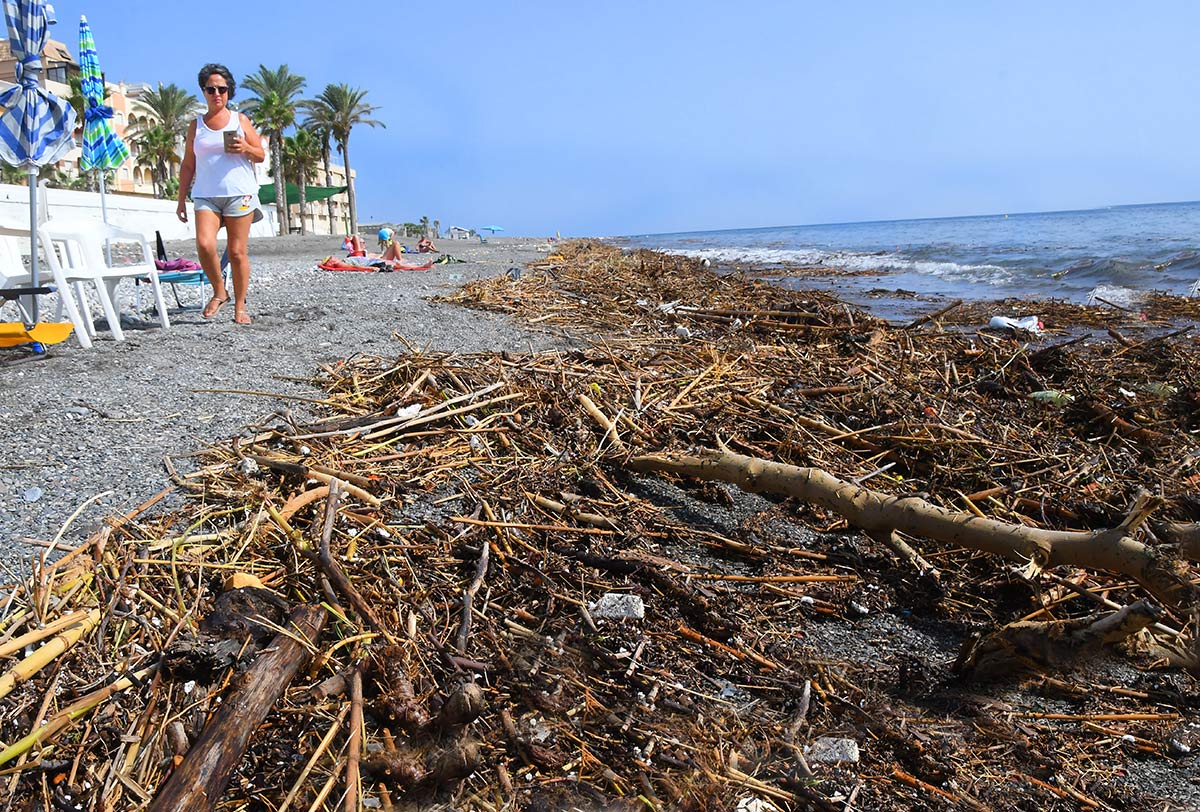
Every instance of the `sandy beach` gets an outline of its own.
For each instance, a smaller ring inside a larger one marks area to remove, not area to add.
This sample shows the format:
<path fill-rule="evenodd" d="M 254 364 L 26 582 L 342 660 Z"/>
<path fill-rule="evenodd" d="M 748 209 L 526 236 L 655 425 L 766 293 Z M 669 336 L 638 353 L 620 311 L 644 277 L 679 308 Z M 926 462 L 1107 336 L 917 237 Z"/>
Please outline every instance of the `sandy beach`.
<path fill-rule="evenodd" d="M 406 341 L 416 347 L 452 351 L 541 349 L 561 344 L 545 332 L 529 333 L 506 318 L 427 301 L 472 279 L 494 276 L 537 257 L 541 240 L 496 237 L 483 246 L 477 241 L 444 242 L 438 247 L 466 262 L 438 265 L 425 272 L 338 273 L 315 270 L 315 263 L 327 255 L 342 255 L 337 237 L 288 237 L 251 241 L 252 278 L 248 301 L 254 323 L 247 327 L 234 325 L 231 305 L 210 322 L 199 315 L 209 289 L 181 285 L 180 296 L 189 309 L 178 311 L 168 290 L 172 328 L 165 332 L 149 321 L 143 329 L 128 329 L 126 342 L 113 342 L 102 329 L 92 350 L 83 350 L 72 340 L 53 348 L 47 359 L 6 368 L 0 374 L 0 419 L 6 427 L 6 441 L 0 449 L 0 563 L 18 571 L 37 549 L 26 540 L 52 540 L 75 510 L 88 503 L 62 536 L 66 547 L 86 538 L 110 514 L 128 511 L 169 485 L 163 455 L 179 456 L 180 470 L 187 470 L 187 454 L 233 435 L 282 408 L 304 413 L 305 402 L 287 398 L 318 395 L 304 382 L 323 364 L 360 352 L 383 354 L 404 352 Z M 194 257 L 194 246 L 188 242 L 168 243 L 169 256 Z M 224 389 L 280 394 L 282 398 L 199 391 Z M 123 283 L 126 311 L 131 314 L 132 285 Z"/>

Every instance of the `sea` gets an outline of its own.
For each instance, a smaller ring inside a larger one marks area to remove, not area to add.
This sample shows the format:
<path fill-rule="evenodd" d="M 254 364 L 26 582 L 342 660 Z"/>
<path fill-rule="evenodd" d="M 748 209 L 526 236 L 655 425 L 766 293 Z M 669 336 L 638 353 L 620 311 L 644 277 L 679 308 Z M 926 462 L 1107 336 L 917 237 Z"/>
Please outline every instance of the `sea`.
<path fill-rule="evenodd" d="M 928 303 L 961 298 L 971 300 L 1014 298 L 1055 299 L 1083 303 L 1098 299 L 1130 307 L 1148 290 L 1195 295 L 1200 277 L 1200 202 L 1110 206 L 1085 210 L 740 229 L 629 236 L 620 243 L 708 259 L 719 268 L 748 270 L 787 287 L 824 289 L 890 317 L 929 309 Z"/>

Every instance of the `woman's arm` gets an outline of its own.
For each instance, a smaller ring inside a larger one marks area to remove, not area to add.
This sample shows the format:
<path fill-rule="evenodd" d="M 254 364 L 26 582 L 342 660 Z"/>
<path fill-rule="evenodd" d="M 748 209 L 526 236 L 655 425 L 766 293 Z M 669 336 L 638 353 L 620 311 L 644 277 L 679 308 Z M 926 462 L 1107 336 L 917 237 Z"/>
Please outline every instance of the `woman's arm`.
<path fill-rule="evenodd" d="M 242 147 L 239 151 L 255 164 L 265 161 L 265 150 L 260 137 L 250 120 L 245 114 L 239 113 L 245 138 L 241 139 Z"/>
<path fill-rule="evenodd" d="M 183 222 L 187 223 L 187 216 L 186 201 L 194 178 L 196 162 L 194 150 L 194 141 L 196 129 L 196 122 L 194 119 L 189 126 L 185 140 L 185 153 L 180 168 L 177 208 L 177 217 Z"/>

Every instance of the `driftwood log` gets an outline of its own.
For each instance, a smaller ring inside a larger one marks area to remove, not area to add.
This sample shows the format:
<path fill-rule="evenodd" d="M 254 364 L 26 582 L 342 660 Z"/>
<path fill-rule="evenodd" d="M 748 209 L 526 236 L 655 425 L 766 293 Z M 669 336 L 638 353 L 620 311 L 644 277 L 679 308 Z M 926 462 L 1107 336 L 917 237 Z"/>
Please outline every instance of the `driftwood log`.
<path fill-rule="evenodd" d="M 201 812 L 215 808 L 249 743 L 250 736 L 258 728 L 297 672 L 309 659 L 310 651 L 301 641 L 315 641 L 323 629 L 327 616 L 325 608 L 302 605 L 292 612 L 285 633 L 277 634 L 268 647 L 236 682 L 235 686 L 189 750 L 180 765 L 170 776 L 149 808 L 149 812 Z"/>
<path fill-rule="evenodd" d="M 1150 498 L 1140 498 L 1122 523 L 1112 528 L 1086 532 L 1048 530 L 1003 522 L 941 507 L 914 496 L 897 496 L 875 491 L 841 479 L 819 469 L 793 466 L 723 451 L 704 451 L 693 454 L 644 455 L 631 459 L 627 465 L 636 471 L 668 473 L 731 483 L 749 492 L 767 492 L 794 497 L 841 514 L 850 524 L 874 536 L 898 533 L 1001 555 L 1028 565 L 1032 574 L 1055 565 L 1071 565 L 1117 573 L 1133 578 L 1163 605 L 1181 610 L 1197 606 L 1197 591 L 1188 578 L 1186 564 L 1168 553 L 1196 552 L 1184 543 L 1175 549 L 1152 547 L 1134 538 L 1134 534 L 1158 503 Z"/>
<path fill-rule="evenodd" d="M 961 653 L 954 669 L 961 673 L 983 678 L 995 677 L 1018 671 L 1039 671 L 1069 668 L 1097 652 L 1102 646 L 1122 641 L 1157 621 L 1161 613 L 1152 603 L 1143 599 L 1114 612 L 1098 613 L 1088 617 L 1068 620 L 1044 622 L 1023 621 L 1009 624 L 985 638 L 970 641 Z"/>

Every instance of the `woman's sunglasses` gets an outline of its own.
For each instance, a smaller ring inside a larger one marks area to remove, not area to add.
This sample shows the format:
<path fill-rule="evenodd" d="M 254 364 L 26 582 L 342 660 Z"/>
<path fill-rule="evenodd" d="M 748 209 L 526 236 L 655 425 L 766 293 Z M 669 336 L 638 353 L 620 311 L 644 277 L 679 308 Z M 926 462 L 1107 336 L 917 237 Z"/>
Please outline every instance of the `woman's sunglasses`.
<path fill-rule="evenodd" d="M 217 95 L 215 94 L 227 95 L 229 88 L 226 86 L 210 86 L 204 86 L 204 91 L 209 95 Z"/>

